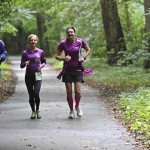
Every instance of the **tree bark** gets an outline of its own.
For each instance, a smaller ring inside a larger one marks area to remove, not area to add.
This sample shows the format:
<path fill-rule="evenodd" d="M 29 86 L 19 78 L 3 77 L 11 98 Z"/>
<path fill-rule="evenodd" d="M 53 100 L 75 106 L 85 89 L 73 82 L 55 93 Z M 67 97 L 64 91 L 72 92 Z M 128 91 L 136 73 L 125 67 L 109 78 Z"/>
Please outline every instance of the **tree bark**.
<path fill-rule="evenodd" d="M 116 0 L 100 0 L 102 15 L 103 22 L 105 33 L 107 48 L 106 46 L 108 56 L 107 63 L 110 65 L 116 64 L 118 60 L 122 57 L 123 53 L 123 51 L 126 51 L 126 44 L 124 40 L 124 36 L 123 33 L 119 16 L 117 6 Z"/>
<path fill-rule="evenodd" d="M 44 50 L 44 51 L 47 56 L 51 56 L 52 55 L 50 51 L 49 52 L 50 48 L 49 43 L 47 37 L 44 36 L 45 31 L 46 33 L 45 17 L 41 14 L 43 13 L 37 13 L 36 17 L 37 19 L 38 34 L 39 40 L 40 48 Z"/>
<path fill-rule="evenodd" d="M 149 54 L 150 52 L 150 1 L 148 0 L 144 0 L 144 4 L 145 16 L 145 25 L 146 39 L 146 50 Z M 150 69 L 150 57 L 148 57 L 144 62 L 144 68 L 148 69 L 149 67 Z"/>
<path fill-rule="evenodd" d="M 130 32 L 131 23 L 130 19 L 129 15 L 130 17 L 129 12 L 129 2 L 128 4 L 129 0 L 125 0 L 123 1 L 124 3 L 124 7 L 125 17 L 126 25 L 126 29 Z"/>
<path fill-rule="evenodd" d="M 16 53 L 19 54 L 24 48 L 24 40 L 25 42 L 24 36 L 25 38 L 24 33 L 24 29 L 21 21 L 20 23 L 17 28 L 18 28 L 17 38 L 18 42 L 18 48 Z"/>

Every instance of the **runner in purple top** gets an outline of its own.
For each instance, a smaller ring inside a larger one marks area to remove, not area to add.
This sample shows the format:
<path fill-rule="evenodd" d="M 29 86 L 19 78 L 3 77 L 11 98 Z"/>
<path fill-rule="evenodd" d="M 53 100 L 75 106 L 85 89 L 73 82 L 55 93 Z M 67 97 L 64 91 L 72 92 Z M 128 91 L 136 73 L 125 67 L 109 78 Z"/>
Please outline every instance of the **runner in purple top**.
<path fill-rule="evenodd" d="M 44 51 L 36 47 L 36 46 L 38 42 L 38 37 L 34 34 L 30 34 L 28 37 L 29 48 L 28 49 L 23 51 L 21 61 L 20 67 L 22 68 L 26 67 L 25 81 L 26 85 L 29 95 L 29 102 L 32 110 L 31 119 L 35 119 L 37 117 L 39 120 L 41 117 L 39 109 L 40 103 L 40 99 L 39 95 L 42 81 L 42 75 L 41 71 L 44 66 L 45 66 L 46 62 L 45 55 L 44 56 Z M 36 105 L 36 110 L 35 108 Z"/>
<path fill-rule="evenodd" d="M 2 62 L 5 61 L 5 60 L 7 56 L 7 51 L 6 51 L 4 42 L 1 40 L 0 41 L 0 66 Z M 2 76 L 2 72 L 0 67 L 0 78 Z"/>
<path fill-rule="evenodd" d="M 86 58 L 89 54 L 91 50 L 90 49 L 88 45 L 83 39 L 75 37 L 75 33 L 76 33 L 75 29 L 72 27 L 68 27 L 66 30 L 66 32 L 67 38 L 61 41 L 59 45 L 58 44 L 58 49 L 56 54 L 55 57 L 57 60 L 64 61 L 64 64 L 63 69 L 57 77 L 59 80 L 62 76 L 62 81 L 65 82 L 66 89 L 67 95 L 67 99 L 70 110 L 69 116 L 67 117 L 72 118 L 76 117 L 75 116 L 74 111 L 73 98 L 72 83 L 74 83 L 75 101 L 75 109 L 77 112 L 77 116 L 80 117 L 84 114 L 79 106 L 79 105 L 81 97 L 81 83 L 83 82 L 83 78 L 82 71 L 84 70 L 83 63 Z M 81 51 L 82 47 L 85 51 L 85 53 L 83 56 Z M 65 56 L 63 58 L 62 52 L 66 53 L 65 54 Z"/>
<path fill-rule="evenodd" d="M 5 61 L 7 55 L 7 51 L 6 51 L 4 42 L 1 40 L 0 41 L 0 65 L 1 63 L 1 62 Z"/>

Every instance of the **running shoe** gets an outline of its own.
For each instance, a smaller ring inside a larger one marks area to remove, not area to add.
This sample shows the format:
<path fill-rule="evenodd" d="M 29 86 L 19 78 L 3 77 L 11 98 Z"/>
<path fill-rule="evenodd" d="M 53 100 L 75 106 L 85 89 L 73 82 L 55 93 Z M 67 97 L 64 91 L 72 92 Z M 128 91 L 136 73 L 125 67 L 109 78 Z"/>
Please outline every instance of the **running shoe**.
<path fill-rule="evenodd" d="M 32 112 L 30 119 L 36 119 L 36 112 Z"/>
<path fill-rule="evenodd" d="M 39 119 L 43 116 L 40 115 L 40 111 L 38 111 L 40 110 L 36 111 L 37 117 L 37 119 Z"/>
<path fill-rule="evenodd" d="M 82 110 L 78 107 L 76 108 L 77 114 L 78 117 L 82 117 L 83 115 L 83 114 Z"/>
<path fill-rule="evenodd" d="M 74 111 L 70 111 L 68 118 L 70 119 L 74 119 L 75 117 Z"/>

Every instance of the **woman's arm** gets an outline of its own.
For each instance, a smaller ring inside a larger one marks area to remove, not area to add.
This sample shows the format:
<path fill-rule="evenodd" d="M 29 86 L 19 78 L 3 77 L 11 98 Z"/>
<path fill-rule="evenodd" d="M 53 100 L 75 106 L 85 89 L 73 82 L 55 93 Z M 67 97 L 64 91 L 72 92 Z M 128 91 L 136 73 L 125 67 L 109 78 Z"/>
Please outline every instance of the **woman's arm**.
<path fill-rule="evenodd" d="M 21 61 L 20 66 L 20 68 L 24 68 L 26 66 L 26 62 L 25 55 L 22 53 Z"/>
<path fill-rule="evenodd" d="M 55 57 L 57 60 L 62 61 L 66 61 L 66 62 L 70 61 L 71 57 L 72 56 L 66 55 L 68 56 L 62 57 L 61 53 L 62 54 L 63 53 L 58 50 L 57 51 Z"/>
<path fill-rule="evenodd" d="M 41 54 L 41 63 L 39 67 L 38 68 L 39 71 L 43 70 L 42 69 L 46 64 L 46 60 L 44 50 Z"/>
<path fill-rule="evenodd" d="M 87 45 L 85 48 L 86 53 L 84 55 L 81 59 L 82 64 L 84 61 L 85 59 L 86 61 L 87 56 L 90 54 L 91 50 Z"/>
<path fill-rule="evenodd" d="M 7 51 L 5 49 L 4 52 L 1 54 L 0 59 L 1 63 L 2 62 L 6 59 L 7 53 Z"/>
<path fill-rule="evenodd" d="M 86 52 L 83 57 L 84 59 L 85 60 L 89 54 L 90 54 L 91 50 L 88 45 L 85 49 Z"/>
<path fill-rule="evenodd" d="M 58 49 L 55 55 L 55 59 L 56 59 L 60 61 L 64 61 L 65 58 L 61 56 L 62 51 L 61 53 Z"/>

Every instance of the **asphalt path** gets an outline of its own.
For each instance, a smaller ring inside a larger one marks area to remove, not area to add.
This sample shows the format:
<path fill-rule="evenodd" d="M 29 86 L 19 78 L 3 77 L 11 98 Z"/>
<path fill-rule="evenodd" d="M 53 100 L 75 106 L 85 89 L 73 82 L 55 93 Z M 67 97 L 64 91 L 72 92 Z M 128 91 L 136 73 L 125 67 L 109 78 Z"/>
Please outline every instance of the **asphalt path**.
<path fill-rule="evenodd" d="M 24 79 L 25 69 L 20 69 L 20 57 L 14 56 L 8 58 L 12 61 L 13 70 L 17 77 L 18 78 L 15 92 L 12 97 L 0 104 L 0 150 L 136 150 L 135 145 L 136 143 L 126 130 L 113 116 L 108 113 L 107 109 L 104 103 L 99 100 L 99 92 L 92 88 L 83 84 L 82 87 L 82 96 L 80 105 L 84 114 L 82 118 L 75 117 L 75 119 L 68 119 L 69 109 L 66 99 L 66 93 L 64 84 L 56 78 L 58 71 L 54 70 L 52 67 L 47 64 L 43 70 L 43 77 L 42 86 L 40 94 L 41 100 L 40 110 L 42 115 L 42 119 L 30 120 L 31 110 L 28 101 L 28 95 L 25 84 Z"/>

